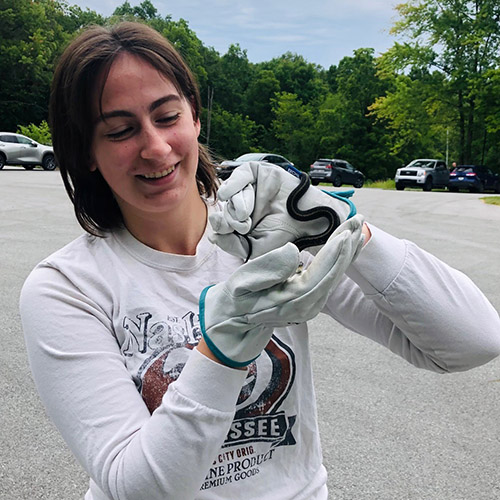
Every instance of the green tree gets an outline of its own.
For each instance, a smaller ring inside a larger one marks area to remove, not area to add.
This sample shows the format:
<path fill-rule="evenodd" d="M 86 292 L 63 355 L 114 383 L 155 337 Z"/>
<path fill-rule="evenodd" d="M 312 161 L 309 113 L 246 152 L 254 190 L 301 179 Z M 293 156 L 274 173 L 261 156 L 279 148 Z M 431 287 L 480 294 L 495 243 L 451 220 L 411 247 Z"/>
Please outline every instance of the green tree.
<path fill-rule="evenodd" d="M 52 145 L 51 133 L 48 125 L 47 121 L 43 120 L 38 126 L 32 123 L 27 126 L 19 126 L 16 133 L 22 134 L 42 144 L 48 145 Z"/>
<path fill-rule="evenodd" d="M 403 163 L 407 163 L 412 159 L 419 157 L 435 157 L 445 159 L 447 144 L 450 143 L 449 158 L 455 158 L 458 150 L 456 146 L 458 142 L 455 137 L 454 129 L 448 125 L 453 122 L 453 106 L 449 105 L 446 92 L 447 84 L 442 74 L 438 72 L 431 74 L 425 72 L 417 77 L 413 75 L 401 75 L 393 76 L 393 88 L 384 96 L 377 98 L 375 102 L 370 108 L 372 114 L 377 120 L 387 124 L 390 134 L 390 143 L 391 153 Z"/>
<path fill-rule="evenodd" d="M 121 5 L 117 7 L 113 13 L 113 16 L 128 17 L 138 18 L 143 20 L 148 21 L 160 18 L 158 11 L 154 6 L 149 0 L 145 0 L 137 6 L 132 7 L 128 1 L 126 1 Z"/>
<path fill-rule="evenodd" d="M 390 61 L 393 69 L 403 71 L 409 68 L 428 68 L 442 73 L 445 78 L 449 95 L 454 98 L 449 100 L 455 111 L 453 122 L 458 130 L 459 162 L 466 163 L 474 161 L 480 153 L 477 139 L 485 136 L 485 120 L 479 119 L 478 105 L 485 81 L 485 76 L 488 71 L 498 67 L 500 60 L 500 3 L 496 0 L 411 0 L 396 7 L 400 17 L 392 29 L 392 33 L 406 37 L 407 41 L 402 44 L 397 43 L 386 54 L 386 63 Z"/>
<path fill-rule="evenodd" d="M 214 156 L 219 159 L 232 159 L 244 153 L 248 152 L 255 151 L 257 145 L 255 139 L 257 126 L 252 120 L 237 113 L 233 114 L 223 109 L 218 105 L 215 105 L 211 114 L 211 127 L 209 147 Z M 202 128 L 201 139 L 202 143 L 206 132 Z M 206 124 L 206 110 L 202 115 L 202 119 Z"/>
<path fill-rule="evenodd" d="M 208 75 L 205 66 L 205 53 L 203 50 L 203 44 L 200 39 L 196 36 L 195 32 L 189 28 L 189 24 L 183 18 L 178 21 L 167 20 L 167 25 L 164 29 L 160 31 L 174 46 L 184 59 L 196 77 L 200 87 L 204 88 L 207 82 Z"/>
<path fill-rule="evenodd" d="M 274 119 L 272 122 L 272 130 L 277 141 L 276 144 L 278 152 L 284 155 L 293 162 L 299 169 L 307 171 L 311 162 L 316 156 L 318 139 L 314 129 L 315 117 L 313 108 L 309 105 L 303 103 L 296 94 L 292 94 L 285 92 L 281 92 L 272 100 Z"/>
<path fill-rule="evenodd" d="M 73 34 L 82 28 L 91 24 L 104 25 L 106 21 L 105 17 L 87 8 L 83 9 L 77 5 L 67 5 L 66 2 L 61 2 L 63 9 L 62 15 L 59 19 L 59 22 L 64 31 L 69 34 Z"/>
<path fill-rule="evenodd" d="M 242 49 L 238 44 L 231 44 L 226 53 L 221 57 L 217 75 L 212 75 L 212 85 L 214 89 L 215 98 L 222 107 L 232 113 L 246 114 L 245 100 L 244 96 L 254 73 L 253 67 L 248 59 L 247 51 Z"/>
<path fill-rule="evenodd" d="M 0 114 L 2 118 L 2 127 L 6 130 L 16 130 L 18 124 L 38 123 L 47 118 L 47 106 L 54 63 L 69 35 L 62 28 L 61 21 L 64 16 L 65 4 L 50 0 L 15 0 L 0 0 L 0 61 L 5 75 L 0 86 Z"/>
<path fill-rule="evenodd" d="M 485 129 L 483 136 L 480 140 L 479 147 L 481 151 L 480 159 L 480 163 L 490 166 L 500 173 L 500 102 L 499 98 L 500 94 L 500 68 L 489 70 L 485 75 L 485 82 L 480 96 L 478 102 L 478 112 L 484 117 Z"/>
<path fill-rule="evenodd" d="M 391 175 L 396 163 L 387 146 L 389 136 L 383 120 L 378 121 L 369 113 L 370 107 L 378 97 L 384 94 L 388 87 L 388 83 L 380 79 L 377 73 L 376 61 L 373 55 L 373 49 L 362 48 L 354 51 L 353 57 L 344 57 L 336 68 L 329 70 L 330 88 L 337 89 L 326 98 L 319 108 L 319 118 L 316 123 L 316 128 L 319 139 L 319 156 L 342 158 L 352 163 L 371 179 L 381 179 Z"/>
<path fill-rule="evenodd" d="M 320 102 L 324 97 L 328 90 L 328 85 L 322 75 L 320 66 L 310 63 L 302 56 L 288 52 L 279 58 L 275 58 L 268 62 L 258 64 L 257 68 L 271 71 L 279 82 L 281 91 L 297 95 L 298 99 L 306 104 L 313 102 Z"/>
<path fill-rule="evenodd" d="M 272 71 L 262 69 L 257 71 L 254 79 L 249 84 L 245 95 L 246 105 L 249 117 L 257 123 L 263 125 L 266 129 L 270 126 L 272 119 L 272 100 L 280 89 L 280 85 L 278 80 Z"/>

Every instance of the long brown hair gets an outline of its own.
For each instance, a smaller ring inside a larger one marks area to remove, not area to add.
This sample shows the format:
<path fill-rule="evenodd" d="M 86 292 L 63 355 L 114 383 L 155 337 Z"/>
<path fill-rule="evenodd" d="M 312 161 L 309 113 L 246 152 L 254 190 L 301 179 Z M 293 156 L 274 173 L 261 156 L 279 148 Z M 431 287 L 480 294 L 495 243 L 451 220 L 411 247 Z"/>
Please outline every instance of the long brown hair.
<path fill-rule="evenodd" d="M 173 83 L 177 90 L 191 104 L 195 119 L 200 119 L 201 103 L 198 87 L 190 70 L 172 45 L 156 31 L 144 24 L 132 22 L 123 22 L 110 27 L 93 26 L 86 29 L 70 43 L 59 60 L 53 77 L 49 109 L 49 118 L 55 154 L 66 190 L 74 206 L 76 216 L 83 229 L 96 236 L 102 236 L 110 230 L 123 226 L 122 215 L 111 190 L 98 170 L 91 172 L 91 150 L 94 122 L 92 100 L 95 95 L 101 96 L 106 78 L 112 64 L 119 54 L 125 51 L 141 58 L 150 64 Z M 199 160 L 196 178 L 200 194 L 215 197 L 217 188 L 215 169 L 207 150 L 199 143 Z"/>

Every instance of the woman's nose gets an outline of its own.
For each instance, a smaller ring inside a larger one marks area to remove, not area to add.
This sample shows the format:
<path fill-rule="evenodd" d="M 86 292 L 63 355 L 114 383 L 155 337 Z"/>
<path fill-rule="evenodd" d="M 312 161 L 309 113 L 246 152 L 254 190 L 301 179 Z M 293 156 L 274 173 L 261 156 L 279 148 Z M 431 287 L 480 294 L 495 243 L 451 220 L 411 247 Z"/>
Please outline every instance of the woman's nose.
<path fill-rule="evenodd" d="M 146 160 L 151 160 L 164 159 L 169 154 L 172 149 L 168 140 L 168 134 L 165 130 L 159 129 L 153 126 L 150 126 L 143 129 L 142 134 L 141 148 L 140 157 Z"/>

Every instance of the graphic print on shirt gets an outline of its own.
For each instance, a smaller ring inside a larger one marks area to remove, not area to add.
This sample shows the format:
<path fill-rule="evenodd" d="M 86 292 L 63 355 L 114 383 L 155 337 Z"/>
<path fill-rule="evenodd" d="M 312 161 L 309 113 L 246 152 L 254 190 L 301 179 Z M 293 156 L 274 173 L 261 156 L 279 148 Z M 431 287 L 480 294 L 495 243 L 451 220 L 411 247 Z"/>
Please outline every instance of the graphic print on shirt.
<path fill-rule="evenodd" d="M 288 415 L 280 408 L 294 383 L 296 367 L 293 350 L 274 334 L 260 357 L 249 365 L 247 377 L 237 402 L 237 410 L 221 452 L 216 458 L 201 489 L 206 489 L 232 483 L 258 474 L 260 465 L 271 459 L 277 447 L 297 444 L 292 432 L 297 415 Z M 152 313 L 144 311 L 133 316 L 125 316 L 122 323 L 125 340 L 121 349 L 126 359 L 139 358 L 142 362 L 134 375 L 135 382 L 151 414 L 160 404 L 168 386 L 178 378 L 192 350 L 198 343 L 201 337 L 198 314 L 190 311 L 180 317 L 155 318 Z M 267 443 L 266 452 L 257 452 L 256 443 Z"/>

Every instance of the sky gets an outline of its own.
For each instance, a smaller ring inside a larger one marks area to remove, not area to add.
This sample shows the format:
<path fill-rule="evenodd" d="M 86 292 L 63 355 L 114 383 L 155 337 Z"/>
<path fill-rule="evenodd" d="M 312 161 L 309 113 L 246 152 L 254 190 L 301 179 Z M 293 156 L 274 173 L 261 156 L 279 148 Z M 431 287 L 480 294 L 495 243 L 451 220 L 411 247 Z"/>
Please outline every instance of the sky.
<path fill-rule="evenodd" d="M 366 47 L 374 48 L 376 57 L 393 45 L 397 38 L 388 33 L 397 17 L 394 6 L 403 0 L 176 0 L 151 0 L 161 16 L 171 15 L 173 20 L 185 19 L 204 45 L 215 48 L 222 56 L 230 45 L 237 43 L 246 51 L 250 61 L 255 63 L 269 60 L 288 52 L 302 55 L 307 61 L 318 64 L 327 69 L 333 64 L 337 65 L 344 56 L 352 56 L 355 49 Z M 105 16 L 111 15 L 116 7 L 123 4 L 125 0 L 68 0 L 69 4 L 91 9 Z M 128 0 L 132 6 L 139 5 L 142 0 Z"/>

